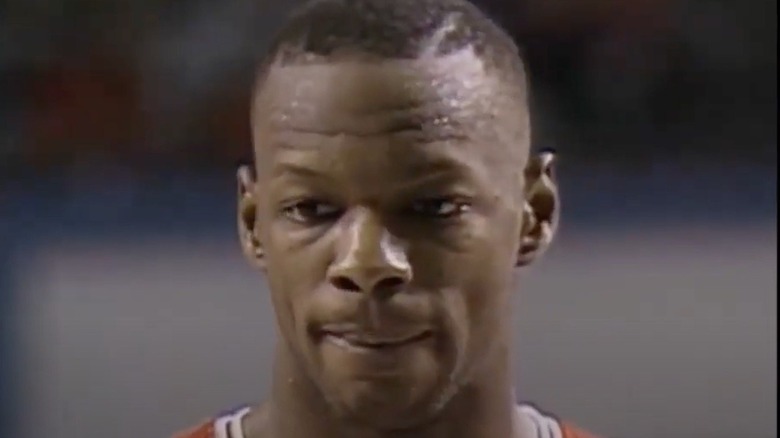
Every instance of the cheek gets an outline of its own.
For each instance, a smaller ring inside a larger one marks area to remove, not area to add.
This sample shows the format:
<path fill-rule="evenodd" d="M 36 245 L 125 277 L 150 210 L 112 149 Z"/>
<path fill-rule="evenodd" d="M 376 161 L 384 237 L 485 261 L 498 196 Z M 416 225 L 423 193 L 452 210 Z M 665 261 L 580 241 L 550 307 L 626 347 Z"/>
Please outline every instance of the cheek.
<path fill-rule="evenodd" d="M 468 316 L 472 326 L 471 330 L 478 330 L 482 327 L 493 327 L 503 320 L 503 315 L 509 304 L 511 277 L 511 272 L 504 267 L 505 264 L 496 260 L 492 266 L 483 264 L 479 270 L 472 270 L 469 277 L 464 284 L 463 289 Z"/>
<path fill-rule="evenodd" d="M 451 315 L 455 320 L 454 324 L 465 325 L 458 331 L 465 331 L 471 338 L 472 332 L 484 326 L 495 326 L 502 318 L 502 313 L 507 308 L 512 289 L 512 282 L 515 259 L 514 251 L 515 241 L 509 237 L 515 224 L 496 221 L 474 230 L 468 235 L 468 239 L 461 240 L 456 251 L 440 251 L 437 257 L 429 256 L 429 265 L 425 268 L 426 278 L 430 280 L 433 287 L 444 291 L 450 302 L 450 313 L 457 313 L 461 315 Z"/>
<path fill-rule="evenodd" d="M 413 263 L 416 286 L 423 290 L 437 291 L 441 298 L 445 315 L 454 337 L 461 343 L 470 344 L 476 330 L 487 330 L 496 325 L 509 300 L 514 262 L 512 247 L 507 238 L 499 239 L 490 234 L 472 235 L 468 242 L 460 241 L 456 251 L 449 247 L 433 246 L 417 247 L 413 255 Z"/>
<path fill-rule="evenodd" d="M 486 292 L 495 292 L 499 289 L 504 288 L 511 277 L 515 258 L 514 251 L 517 239 L 512 238 L 520 226 L 507 214 L 500 218 L 478 218 L 462 226 L 438 233 L 416 242 L 410 255 L 415 277 L 429 289 L 450 288 L 462 290 L 466 293 L 475 293 L 479 296 Z"/>
<path fill-rule="evenodd" d="M 266 248 L 267 278 L 274 307 L 280 328 L 288 339 L 296 330 L 296 326 L 302 322 L 302 315 L 315 290 L 317 290 L 324 280 L 327 267 L 327 259 L 322 248 L 318 248 L 317 245 L 301 245 L 288 239 L 277 237 L 267 240 L 268 244 Z"/>
<path fill-rule="evenodd" d="M 441 295 L 442 309 L 446 330 L 450 339 L 449 344 L 453 349 L 448 355 L 453 362 L 452 377 L 459 382 L 468 382 L 482 363 L 482 359 L 487 359 L 501 338 L 495 334 L 500 333 L 508 305 L 510 290 L 507 278 L 511 278 L 511 273 L 502 261 L 504 256 L 495 255 L 484 255 L 480 258 L 452 257 L 450 269 L 443 267 L 442 271 L 449 271 L 454 274 L 449 277 L 448 286 L 438 289 Z"/>
<path fill-rule="evenodd" d="M 287 293 L 290 289 L 294 288 L 295 284 L 289 284 L 289 277 L 284 274 L 284 270 L 279 268 L 270 263 L 268 265 L 268 284 L 274 312 L 280 332 L 283 336 L 289 340 L 294 331 L 295 321 L 294 304 L 295 298 L 294 294 Z"/>

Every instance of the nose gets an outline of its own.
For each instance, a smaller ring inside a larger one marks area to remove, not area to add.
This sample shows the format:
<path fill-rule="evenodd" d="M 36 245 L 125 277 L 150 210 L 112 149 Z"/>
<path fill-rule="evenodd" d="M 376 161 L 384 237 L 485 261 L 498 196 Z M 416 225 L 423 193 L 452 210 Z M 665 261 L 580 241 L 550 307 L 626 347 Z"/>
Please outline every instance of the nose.
<path fill-rule="evenodd" d="M 399 241 L 389 231 L 375 214 L 365 210 L 357 212 L 342 232 L 336 245 L 337 249 L 336 259 L 328 271 L 328 280 L 337 288 L 345 291 L 375 294 L 383 298 L 388 298 L 404 288 L 412 280 L 412 270 L 405 250 Z"/>

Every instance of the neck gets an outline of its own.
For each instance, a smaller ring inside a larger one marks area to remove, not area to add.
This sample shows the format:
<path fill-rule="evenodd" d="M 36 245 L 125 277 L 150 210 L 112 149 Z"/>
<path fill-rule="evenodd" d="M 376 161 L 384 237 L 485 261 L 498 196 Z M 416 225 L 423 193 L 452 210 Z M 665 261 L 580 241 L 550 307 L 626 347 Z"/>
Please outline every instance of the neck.
<path fill-rule="evenodd" d="M 256 435 L 250 433 L 248 437 L 296 438 L 483 438 L 487 436 L 514 437 L 519 436 L 516 423 L 515 402 L 511 378 L 509 350 L 505 342 L 486 358 L 468 384 L 464 386 L 432 421 L 413 429 L 391 432 L 367 429 L 345 421 L 333 415 L 322 395 L 299 366 L 295 357 L 281 342 L 277 348 L 274 373 L 274 382 L 271 399 L 259 417 L 263 417 L 265 425 L 256 429 L 265 431 Z"/>

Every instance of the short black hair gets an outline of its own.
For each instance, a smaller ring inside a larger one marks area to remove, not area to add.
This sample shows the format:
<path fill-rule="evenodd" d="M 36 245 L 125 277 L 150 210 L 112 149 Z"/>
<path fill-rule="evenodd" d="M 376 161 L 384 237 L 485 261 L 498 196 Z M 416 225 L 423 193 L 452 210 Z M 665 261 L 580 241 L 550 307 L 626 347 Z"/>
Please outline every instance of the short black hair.
<path fill-rule="evenodd" d="M 264 77 L 271 65 L 296 63 L 312 56 L 327 60 L 339 57 L 364 56 L 376 59 L 417 59 L 424 53 L 432 53 L 437 56 L 450 54 L 471 47 L 487 68 L 509 75 L 525 89 L 525 66 L 517 46 L 509 35 L 476 6 L 466 0 L 310 0 L 295 11 L 273 42 L 257 79 Z"/>

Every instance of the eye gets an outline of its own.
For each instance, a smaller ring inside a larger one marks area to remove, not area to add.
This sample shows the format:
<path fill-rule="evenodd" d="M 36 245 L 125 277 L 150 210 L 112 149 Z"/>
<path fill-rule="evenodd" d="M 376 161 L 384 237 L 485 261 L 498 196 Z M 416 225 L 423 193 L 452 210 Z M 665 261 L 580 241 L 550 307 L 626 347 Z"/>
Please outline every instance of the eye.
<path fill-rule="evenodd" d="M 410 210 L 415 214 L 432 218 L 445 219 L 455 217 L 467 212 L 471 209 L 471 205 L 465 201 L 450 197 L 444 197 L 440 198 L 433 198 L 420 200 L 413 203 Z"/>
<path fill-rule="evenodd" d="M 342 213 L 341 208 L 332 204 L 315 200 L 302 200 L 283 207 L 281 211 L 284 216 L 293 222 L 301 224 L 311 224 L 327 222 L 337 219 Z"/>

